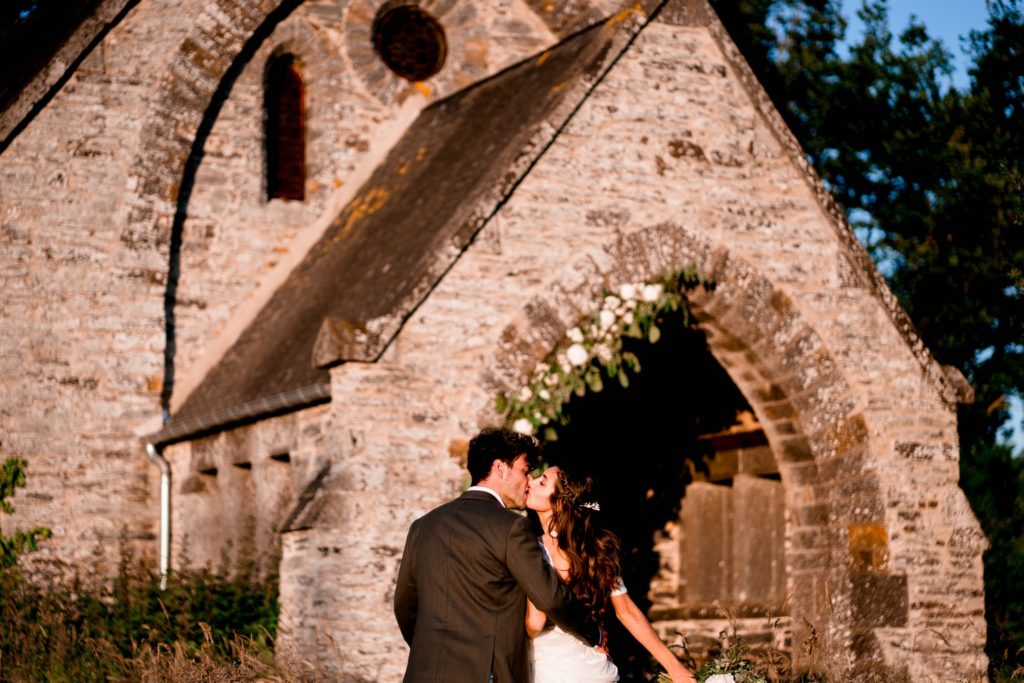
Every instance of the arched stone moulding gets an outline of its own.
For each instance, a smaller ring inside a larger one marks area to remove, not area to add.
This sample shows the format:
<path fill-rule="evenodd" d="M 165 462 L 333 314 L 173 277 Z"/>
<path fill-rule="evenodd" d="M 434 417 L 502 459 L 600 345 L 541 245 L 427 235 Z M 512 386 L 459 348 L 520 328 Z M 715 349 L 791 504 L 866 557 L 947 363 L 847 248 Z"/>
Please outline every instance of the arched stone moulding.
<path fill-rule="evenodd" d="M 201 124 L 214 96 L 232 65 L 246 46 L 263 42 L 253 34 L 262 26 L 273 25 L 288 16 L 301 2 L 293 0 L 236 3 L 229 0 L 212 0 L 201 12 L 188 36 L 182 41 L 167 65 L 164 76 L 140 130 L 138 151 L 130 164 L 127 213 L 120 240 L 129 246 L 143 251 L 157 246 L 162 252 L 169 243 L 176 202 L 188 159 Z"/>
<path fill-rule="evenodd" d="M 799 666 L 847 670 L 857 662 L 872 661 L 876 670 L 891 663 L 882 662 L 874 631 L 880 627 L 906 627 L 907 580 L 887 570 L 888 544 L 882 488 L 873 469 L 867 425 L 838 366 L 820 337 L 787 295 L 747 263 L 703 241 L 678 226 L 666 223 L 618 238 L 604 253 L 582 256 L 523 308 L 517 320 L 504 328 L 495 353 L 488 361 L 482 381 L 493 391 L 516 391 L 527 383 L 534 366 L 561 342 L 568 329 L 599 305 L 603 288 L 615 289 L 624 282 L 654 281 L 665 273 L 693 266 L 716 284 L 714 291 L 695 290 L 687 296 L 712 353 L 744 395 L 763 427 L 779 467 L 786 495 L 786 536 L 787 590 L 794 629 L 794 655 Z M 873 621 L 863 619 L 863 606 L 881 594 L 894 607 Z M 820 650 L 814 661 L 801 658 L 801 645 L 814 637 Z"/>

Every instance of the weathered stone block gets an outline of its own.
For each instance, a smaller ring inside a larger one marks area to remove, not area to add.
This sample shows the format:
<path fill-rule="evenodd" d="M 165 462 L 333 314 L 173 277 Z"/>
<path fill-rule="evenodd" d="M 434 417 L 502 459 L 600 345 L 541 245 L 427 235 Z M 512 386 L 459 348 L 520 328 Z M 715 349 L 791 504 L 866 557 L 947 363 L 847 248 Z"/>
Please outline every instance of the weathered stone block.
<path fill-rule="evenodd" d="M 849 548 L 852 570 L 857 571 L 880 571 L 887 568 L 889 556 L 889 546 L 888 531 L 885 525 L 881 523 L 857 523 L 848 526 Z"/>
<path fill-rule="evenodd" d="M 908 609 L 907 576 L 884 574 L 872 572 L 852 572 L 851 577 L 851 591 L 852 624 L 864 627 L 895 627 L 906 626 L 908 621 Z"/>

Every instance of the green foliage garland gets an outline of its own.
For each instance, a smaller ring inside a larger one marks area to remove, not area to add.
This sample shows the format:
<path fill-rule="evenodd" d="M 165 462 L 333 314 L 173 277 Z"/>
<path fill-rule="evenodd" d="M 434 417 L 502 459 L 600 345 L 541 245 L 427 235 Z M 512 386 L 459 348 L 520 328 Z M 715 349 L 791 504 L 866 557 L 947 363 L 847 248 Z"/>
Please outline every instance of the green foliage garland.
<path fill-rule="evenodd" d="M 605 379 L 618 381 L 622 387 L 628 387 L 630 374 L 637 374 L 641 369 L 637 355 L 623 349 L 625 338 L 644 339 L 656 344 L 661 335 L 660 325 L 666 314 L 681 312 L 684 325 L 694 324 L 687 305 L 686 292 L 700 286 L 710 290 L 714 287 L 692 267 L 671 273 L 655 282 L 624 284 L 615 292 L 605 290 L 599 309 L 568 331 L 565 341 L 548 358 L 537 365 L 527 385 L 516 394 L 499 393 L 496 402 L 497 411 L 518 431 L 530 434 L 539 434 L 549 441 L 557 438 L 556 425 L 566 425 L 569 419 L 563 410 L 573 395 L 582 396 L 588 391 L 601 392 Z"/>

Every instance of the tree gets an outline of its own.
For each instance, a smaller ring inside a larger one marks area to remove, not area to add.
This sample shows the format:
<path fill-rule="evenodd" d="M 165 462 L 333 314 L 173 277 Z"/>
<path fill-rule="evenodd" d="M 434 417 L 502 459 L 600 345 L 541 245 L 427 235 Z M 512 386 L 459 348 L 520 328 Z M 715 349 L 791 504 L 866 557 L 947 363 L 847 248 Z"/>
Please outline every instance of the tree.
<path fill-rule="evenodd" d="M 42 527 L 37 527 L 28 531 L 16 531 L 13 536 L 6 536 L 0 532 L 0 570 L 6 569 L 14 565 L 22 554 L 36 550 L 39 538 L 48 538 L 52 535 L 49 529 Z M 26 483 L 25 471 L 26 463 L 22 458 L 6 458 L 0 466 L 0 511 L 7 514 L 13 514 L 13 506 L 5 499 L 12 497 L 17 487 L 24 487 Z"/>
<path fill-rule="evenodd" d="M 975 388 L 975 403 L 960 407 L 961 483 L 993 547 L 985 556 L 986 603 L 993 673 L 1011 667 L 1024 642 L 1024 457 L 999 440 L 1000 430 L 1008 419 L 1007 397 L 1020 397 L 1024 388 L 1024 46 L 1023 0 L 992 0 L 988 28 L 970 34 L 971 85 L 964 93 L 946 86 L 952 57 L 942 44 L 930 38 L 924 25 L 914 20 L 896 39 L 889 30 L 886 0 L 866 0 L 858 12 L 866 31 L 845 57 L 838 54 L 846 26 L 837 0 L 711 0 L 715 8 L 827 186 L 846 209 L 847 217 L 939 362 L 959 368 Z"/>

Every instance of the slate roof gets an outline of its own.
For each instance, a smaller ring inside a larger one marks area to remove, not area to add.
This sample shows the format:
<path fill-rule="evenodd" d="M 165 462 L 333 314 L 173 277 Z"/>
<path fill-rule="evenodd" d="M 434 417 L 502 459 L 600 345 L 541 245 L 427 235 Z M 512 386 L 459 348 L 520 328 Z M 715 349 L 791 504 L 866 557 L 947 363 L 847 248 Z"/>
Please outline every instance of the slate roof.
<path fill-rule="evenodd" d="M 360 190 L 231 347 L 152 440 L 161 445 L 227 425 L 330 400 L 329 367 L 345 361 L 373 361 L 519 183 L 605 71 L 641 28 L 644 13 L 630 11 L 584 30 L 545 52 L 426 108 Z"/>

